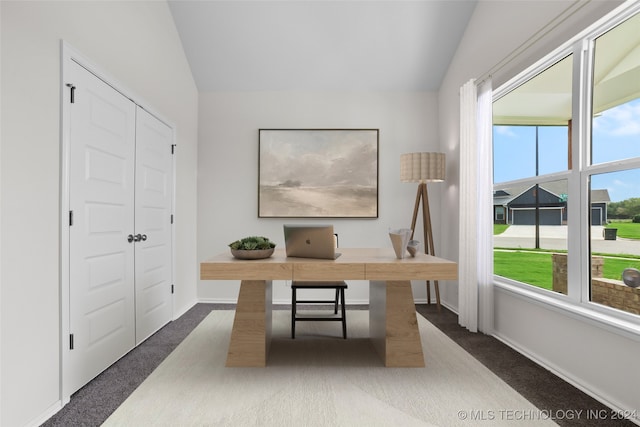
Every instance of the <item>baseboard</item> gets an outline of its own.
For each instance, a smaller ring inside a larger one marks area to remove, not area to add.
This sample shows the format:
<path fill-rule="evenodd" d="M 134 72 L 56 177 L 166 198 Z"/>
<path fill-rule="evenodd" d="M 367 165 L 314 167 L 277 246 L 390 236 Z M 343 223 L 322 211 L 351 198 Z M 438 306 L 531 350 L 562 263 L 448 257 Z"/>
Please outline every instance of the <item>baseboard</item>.
<path fill-rule="evenodd" d="M 40 426 L 49 419 L 62 409 L 64 405 L 63 405 L 61 400 L 59 400 L 48 408 L 41 414 L 26 424 L 25 423 L 25 427 L 36 427 Z"/>
<path fill-rule="evenodd" d="M 442 300 L 441 301 L 441 305 L 458 316 L 459 316 L 459 312 L 458 312 L 457 308 L 456 308 Z"/>
<path fill-rule="evenodd" d="M 608 407 L 613 411 L 620 414 L 629 413 L 637 413 L 637 408 L 624 408 L 603 395 L 598 394 L 591 389 L 587 387 L 571 375 L 552 363 L 536 354 L 531 352 L 506 338 L 495 334 L 491 335 L 504 344 L 508 346 L 537 364 L 548 370 L 566 382 L 572 385 L 581 391 Z M 640 425 L 640 418 L 627 419 L 636 425 Z"/>
<path fill-rule="evenodd" d="M 174 313 L 173 318 L 173 320 L 177 320 L 179 318 L 187 312 L 196 305 L 199 301 L 196 299 L 190 304 L 192 305 L 188 305 L 182 310 L 180 312 Z"/>

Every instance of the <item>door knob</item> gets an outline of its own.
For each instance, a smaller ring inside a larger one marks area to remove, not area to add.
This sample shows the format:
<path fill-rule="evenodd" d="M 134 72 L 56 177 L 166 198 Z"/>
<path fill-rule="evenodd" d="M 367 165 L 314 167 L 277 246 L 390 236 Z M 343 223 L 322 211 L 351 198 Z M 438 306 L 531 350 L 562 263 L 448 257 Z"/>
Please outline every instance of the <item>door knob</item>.
<path fill-rule="evenodd" d="M 141 234 L 136 234 L 134 237 L 134 242 L 138 242 L 142 240 L 142 238 Z"/>
<path fill-rule="evenodd" d="M 129 234 L 127 238 L 127 241 L 130 243 L 134 242 L 134 240 L 135 240 L 133 235 L 131 234 Z"/>
<path fill-rule="evenodd" d="M 147 236 L 146 234 L 142 234 L 141 239 L 142 241 L 146 241 L 147 240 Z"/>

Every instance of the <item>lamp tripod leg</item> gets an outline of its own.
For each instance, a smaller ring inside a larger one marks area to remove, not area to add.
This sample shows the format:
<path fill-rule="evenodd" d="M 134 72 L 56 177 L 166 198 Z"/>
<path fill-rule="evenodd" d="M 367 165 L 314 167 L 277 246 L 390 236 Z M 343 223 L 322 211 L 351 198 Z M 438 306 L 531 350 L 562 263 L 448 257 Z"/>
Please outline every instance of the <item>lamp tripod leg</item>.
<path fill-rule="evenodd" d="M 415 227 L 417 220 L 417 216 L 420 204 L 420 202 L 422 195 L 422 190 L 420 186 L 419 184 L 418 188 L 412 217 L 411 229 L 412 231 L 410 239 L 414 238 Z"/>
<path fill-rule="evenodd" d="M 428 197 L 427 186 L 426 182 L 420 184 L 421 189 L 423 206 L 422 208 L 423 212 L 424 231 L 425 253 L 435 256 L 435 248 L 433 238 L 433 234 Z M 436 299 L 438 311 L 441 311 L 439 284 L 437 280 L 433 280 Z M 431 302 L 430 281 L 426 280 L 427 296 L 427 301 L 429 305 Z"/>
<path fill-rule="evenodd" d="M 417 220 L 418 211 L 421 203 L 422 203 L 423 235 L 424 240 L 425 254 L 435 256 L 435 250 L 434 246 L 428 198 L 427 184 L 423 182 L 418 185 L 411 226 L 411 239 L 413 239 Z M 439 285 L 437 280 L 433 280 L 436 297 L 437 305 L 439 312 L 441 308 L 440 301 Z M 427 300 L 427 304 L 431 304 L 431 296 L 430 281 L 428 279 L 426 282 Z"/>

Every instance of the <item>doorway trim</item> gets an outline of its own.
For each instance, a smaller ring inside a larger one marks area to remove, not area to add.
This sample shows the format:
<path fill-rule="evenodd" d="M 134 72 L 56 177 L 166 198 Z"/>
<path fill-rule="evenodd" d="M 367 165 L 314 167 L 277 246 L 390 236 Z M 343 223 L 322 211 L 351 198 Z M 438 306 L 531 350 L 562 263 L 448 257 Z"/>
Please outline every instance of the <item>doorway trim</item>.
<path fill-rule="evenodd" d="M 107 73 L 100 67 L 91 61 L 65 41 L 61 39 L 60 98 L 60 214 L 59 291 L 59 300 L 60 314 L 59 318 L 60 344 L 59 394 L 62 407 L 70 401 L 71 394 L 77 390 L 69 390 L 67 385 L 66 376 L 70 370 L 68 353 L 70 344 L 70 243 L 69 237 L 70 185 L 70 103 L 71 89 L 66 86 L 71 64 L 76 63 L 103 81 L 115 90 L 149 113 L 172 129 L 172 145 L 176 148 L 176 129 L 175 125 L 151 108 L 147 102 Z M 176 272 L 175 263 L 176 255 L 175 250 L 176 156 L 172 157 L 172 203 L 171 210 L 174 220 L 171 225 L 172 254 L 171 267 L 172 284 L 175 283 Z M 171 318 L 174 319 L 175 313 L 174 297 L 171 301 Z"/>

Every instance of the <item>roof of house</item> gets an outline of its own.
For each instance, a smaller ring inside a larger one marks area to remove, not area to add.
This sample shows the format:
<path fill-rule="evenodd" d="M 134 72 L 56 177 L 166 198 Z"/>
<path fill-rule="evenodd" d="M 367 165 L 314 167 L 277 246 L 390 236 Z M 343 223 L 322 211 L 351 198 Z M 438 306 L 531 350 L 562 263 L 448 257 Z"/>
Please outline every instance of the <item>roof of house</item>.
<path fill-rule="evenodd" d="M 501 189 L 494 191 L 493 204 L 503 206 L 507 205 L 513 200 L 521 195 L 534 186 L 530 185 L 526 185 L 524 186 L 517 186 Z M 568 191 L 566 179 L 561 181 L 549 182 L 540 185 L 541 188 L 549 192 L 559 196 L 566 195 Z M 611 200 L 607 189 L 595 189 L 591 191 L 591 203 L 609 203 Z"/>

